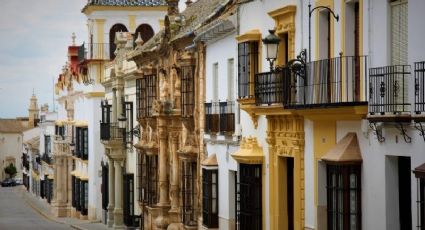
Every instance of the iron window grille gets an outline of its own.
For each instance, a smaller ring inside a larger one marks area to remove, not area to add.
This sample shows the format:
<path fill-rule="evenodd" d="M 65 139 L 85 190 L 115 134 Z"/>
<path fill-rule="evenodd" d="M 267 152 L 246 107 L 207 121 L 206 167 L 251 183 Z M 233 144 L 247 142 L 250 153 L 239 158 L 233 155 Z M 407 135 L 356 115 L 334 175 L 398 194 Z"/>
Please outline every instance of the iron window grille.
<path fill-rule="evenodd" d="M 83 215 L 87 215 L 88 213 L 88 181 L 82 181 L 81 179 L 80 190 L 80 202 L 81 214 Z"/>
<path fill-rule="evenodd" d="M 136 80 L 136 92 L 138 87 L 139 94 L 138 92 L 136 95 L 138 116 L 139 120 L 141 118 L 147 118 L 152 117 L 152 104 L 155 99 L 156 99 L 157 95 L 157 88 L 156 90 L 157 83 L 157 79 L 156 75 L 145 75 L 144 77 Z"/>
<path fill-rule="evenodd" d="M 421 61 L 423 62 L 415 62 L 414 64 L 415 70 L 415 113 L 418 114 L 425 112 L 425 61 Z"/>
<path fill-rule="evenodd" d="M 124 205 L 123 210 L 124 224 L 128 227 L 137 227 L 136 222 L 136 217 L 134 213 L 134 175 L 132 174 L 126 174 L 125 173 L 123 183 L 124 181 Z"/>
<path fill-rule="evenodd" d="M 203 188 L 202 199 L 203 208 L 202 212 L 203 218 L 203 225 L 209 228 L 218 228 L 218 170 L 216 169 L 213 170 L 209 169 L 203 169 L 202 172 L 203 177 L 202 184 Z"/>
<path fill-rule="evenodd" d="M 133 102 L 124 102 L 123 105 L 123 111 L 125 111 L 126 120 L 127 124 L 126 123 L 127 131 L 130 132 L 126 132 L 126 143 L 133 143 L 133 132 L 131 132 L 133 129 Z"/>
<path fill-rule="evenodd" d="M 80 192 L 80 180 L 81 179 L 77 178 L 75 180 L 75 188 L 74 186 L 75 190 L 74 192 L 75 194 L 75 200 L 74 198 L 75 203 L 75 207 L 77 211 L 81 211 L 81 207 L 80 198 L 81 197 Z"/>
<path fill-rule="evenodd" d="M 109 169 L 109 165 L 107 164 L 103 164 L 102 162 L 102 183 L 101 187 L 102 199 L 102 208 L 103 210 L 107 210 L 109 203 L 109 183 L 108 179 Z"/>
<path fill-rule="evenodd" d="M 392 66 L 378 67 L 369 69 L 369 112 L 371 115 L 375 114 L 379 114 L 383 115 L 387 113 L 392 114 L 410 113 L 410 104 L 408 100 L 408 91 L 407 87 L 410 74 L 410 65 L 394 65 Z"/>
<path fill-rule="evenodd" d="M 45 197 L 45 186 L 46 188 L 45 184 L 45 180 L 40 180 L 40 197 L 44 199 Z"/>
<path fill-rule="evenodd" d="M 55 135 L 58 136 L 59 136 L 63 139 L 65 135 L 65 126 L 61 126 L 55 125 Z"/>
<path fill-rule="evenodd" d="M 194 87 L 195 81 L 194 76 L 195 70 L 195 66 L 189 65 L 191 66 L 183 66 L 181 69 L 181 116 L 186 118 L 191 117 L 192 117 L 194 113 L 195 95 L 195 85 Z"/>
<path fill-rule="evenodd" d="M 53 200 L 53 179 L 48 179 L 46 185 L 47 183 L 47 193 L 46 195 L 47 201 L 50 205 L 52 198 Z"/>
<path fill-rule="evenodd" d="M 183 203 L 182 210 L 182 221 L 185 226 L 197 226 L 197 209 L 196 204 L 197 196 L 196 187 L 196 183 L 197 167 L 196 162 L 183 161 L 182 164 L 182 188 L 181 186 L 182 192 Z"/>
<path fill-rule="evenodd" d="M 272 72 L 259 73 L 255 75 L 254 93 L 256 102 L 257 105 L 261 105 L 265 104 L 268 105 L 280 103 L 283 103 L 284 95 L 283 97 L 284 87 L 284 74 L 288 68 L 283 69 L 278 71 Z"/>
<path fill-rule="evenodd" d="M 253 77 L 258 71 L 258 41 L 254 41 L 250 42 L 238 43 L 238 98 L 249 98 L 253 97 Z"/>
<path fill-rule="evenodd" d="M 328 229 L 355 230 L 361 230 L 361 186 L 360 165 L 327 165 L 327 215 Z"/>
<path fill-rule="evenodd" d="M 144 154 L 142 158 L 142 174 L 141 178 L 142 190 L 141 197 L 140 197 L 145 205 L 152 207 L 156 205 L 158 201 L 158 155 L 148 155 Z"/>
<path fill-rule="evenodd" d="M 235 129 L 235 119 L 234 106 L 234 102 L 229 101 L 227 102 L 221 102 L 219 103 L 220 117 L 220 132 L 223 134 L 233 134 L 233 133 Z"/>
<path fill-rule="evenodd" d="M 219 122 L 220 118 L 218 112 L 218 102 L 211 102 L 209 103 L 205 103 L 205 132 L 211 134 L 218 133 L 220 129 L 220 124 Z"/>
<path fill-rule="evenodd" d="M 241 230 L 245 229 L 260 230 L 262 229 L 262 180 L 261 176 L 262 172 L 261 165 L 256 165 L 240 164 L 239 170 L 240 174 L 236 174 L 236 219 L 236 229 Z"/>

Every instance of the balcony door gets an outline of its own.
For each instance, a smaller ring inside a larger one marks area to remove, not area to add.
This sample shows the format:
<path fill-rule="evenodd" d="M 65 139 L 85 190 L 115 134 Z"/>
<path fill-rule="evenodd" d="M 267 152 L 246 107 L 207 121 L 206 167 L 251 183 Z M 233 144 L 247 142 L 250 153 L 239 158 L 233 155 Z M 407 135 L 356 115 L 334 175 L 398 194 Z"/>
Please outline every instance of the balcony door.
<path fill-rule="evenodd" d="M 345 40 L 344 55 L 347 62 L 342 63 L 346 69 L 345 74 L 350 76 L 345 76 L 347 87 L 348 92 L 347 93 L 348 98 L 352 98 L 356 101 L 360 101 L 360 79 L 361 75 L 360 70 L 360 63 L 361 58 L 359 56 L 361 55 L 360 40 L 360 15 L 359 2 L 347 2 L 345 8 Z M 354 72 L 350 71 L 350 69 L 354 69 Z M 350 82 L 355 83 L 350 85 Z"/>
<path fill-rule="evenodd" d="M 329 59 L 331 58 L 331 37 L 330 14 L 327 10 L 325 11 L 320 11 L 318 19 L 319 19 L 319 25 L 318 50 L 319 52 L 317 58 L 322 61 L 316 61 L 313 65 L 320 65 L 318 69 L 320 73 L 313 73 L 319 77 L 318 82 L 318 87 L 320 87 L 319 94 L 318 103 L 330 103 L 331 95 L 331 64 Z"/>

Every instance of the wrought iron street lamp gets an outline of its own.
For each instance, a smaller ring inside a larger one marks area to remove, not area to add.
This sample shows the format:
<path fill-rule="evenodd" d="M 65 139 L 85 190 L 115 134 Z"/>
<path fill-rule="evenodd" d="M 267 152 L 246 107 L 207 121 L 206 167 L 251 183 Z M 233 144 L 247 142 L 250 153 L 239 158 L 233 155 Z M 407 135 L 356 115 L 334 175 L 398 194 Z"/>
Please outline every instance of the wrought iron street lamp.
<path fill-rule="evenodd" d="M 336 15 L 333 10 L 328 7 L 324 6 L 317 6 L 312 9 L 311 8 L 312 6 L 310 2 L 308 6 L 309 10 L 309 50 L 308 52 L 309 62 L 311 62 L 311 17 L 313 12 L 318 9 L 324 9 L 329 11 L 336 20 L 338 23 L 339 19 L 339 15 Z"/>
<path fill-rule="evenodd" d="M 279 37 L 275 35 L 275 30 L 269 30 L 269 35 L 263 39 L 262 40 L 262 41 L 266 47 L 266 60 L 269 61 L 270 65 L 270 71 L 273 71 L 274 68 L 273 68 L 275 60 L 277 59 L 278 51 L 278 47 L 280 42 L 280 38 Z"/>
<path fill-rule="evenodd" d="M 126 121 L 127 121 L 126 117 L 122 114 L 121 115 L 118 119 L 118 124 L 119 128 L 124 129 L 126 128 Z"/>

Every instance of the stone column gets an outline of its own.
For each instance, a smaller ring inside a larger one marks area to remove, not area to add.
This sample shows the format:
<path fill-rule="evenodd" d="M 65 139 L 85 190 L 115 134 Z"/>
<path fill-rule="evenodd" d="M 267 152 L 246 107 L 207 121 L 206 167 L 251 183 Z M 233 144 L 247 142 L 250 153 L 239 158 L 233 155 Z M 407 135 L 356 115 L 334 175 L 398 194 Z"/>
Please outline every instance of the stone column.
<path fill-rule="evenodd" d="M 72 170 L 73 165 L 73 161 L 72 157 L 67 157 L 68 165 L 68 173 L 67 171 L 68 179 L 67 177 L 68 181 L 67 182 L 68 186 L 67 191 L 68 189 L 68 207 L 67 216 L 70 217 L 71 217 L 72 201 L 72 178 L 71 173 L 73 169 Z"/>
<path fill-rule="evenodd" d="M 123 88 L 121 87 L 120 86 L 117 90 L 116 100 L 117 112 L 117 118 L 121 117 L 121 116 L 123 113 L 123 104 L 122 106 Z"/>
<path fill-rule="evenodd" d="M 117 122 L 117 99 L 116 90 L 117 92 L 116 88 L 111 89 L 113 90 L 112 103 L 112 116 L 111 118 L 112 122 Z"/>
<path fill-rule="evenodd" d="M 158 121 L 159 146 L 159 178 L 160 194 L 158 206 L 167 206 L 170 204 L 169 195 L 169 184 L 167 172 L 168 166 L 167 168 L 168 160 L 168 156 L 167 149 L 168 151 L 167 140 L 167 122 L 165 119 L 159 118 Z"/>
<path fill-rule="evenodd" d="M 172 144 L 171 148 L 172 154 L 172 163 L 173 161 L 172 168 L 171 191 L 171 208 L 170 212 L 178 212 L 179 210 L 179 166 L 177 150 L 178 150 L 179 132 L 173 132 L 171 138 L 172 136 Z"/>
<path fill-rule="evenodd" d="M 123 228 L 123 213 L 122 204 L 123 196 L 122 191 L 123 187 L 123 183 L 122 178 L 123 180 L 122 168 L 121 163 L 122 163 L 121 159 L 120 161 L 115 160 L 114 162 L 115 172 L 115 198 L 114 219 L 114 226 L 113 224 L 114 229 L 119 229 Z"/>
<path fill-rule="evenodd" d="M 112 227 L 114 223 L 114 215 L 113 210 L 114 212 L 115 199 L 114 190 L 115 192 L 114 177 L 115 177 L 114 162 L 112 159 L 109 159 L 108 170 L 108 209 L 108 214 L 107 221 L 108 227 Z"/>

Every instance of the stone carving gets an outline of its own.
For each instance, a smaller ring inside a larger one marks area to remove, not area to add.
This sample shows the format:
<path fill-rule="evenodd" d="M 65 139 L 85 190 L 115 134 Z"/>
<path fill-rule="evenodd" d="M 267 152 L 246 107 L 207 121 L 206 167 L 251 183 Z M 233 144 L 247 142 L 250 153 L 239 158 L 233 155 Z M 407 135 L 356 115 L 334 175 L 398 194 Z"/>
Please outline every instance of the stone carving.
<path fill-rule="evenodd" d="M 162 69 L 162 70 L 159 71 L 159 81 L 160 95 L 160 99 L 161 101 L 165 101 L 170 99 L 169 94 L 170 94 L 169 89 L 169 85 L 168 80 L 166 75 L 166 71 Z"/>

